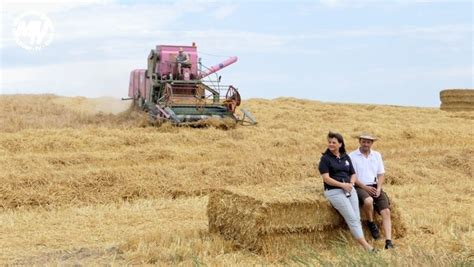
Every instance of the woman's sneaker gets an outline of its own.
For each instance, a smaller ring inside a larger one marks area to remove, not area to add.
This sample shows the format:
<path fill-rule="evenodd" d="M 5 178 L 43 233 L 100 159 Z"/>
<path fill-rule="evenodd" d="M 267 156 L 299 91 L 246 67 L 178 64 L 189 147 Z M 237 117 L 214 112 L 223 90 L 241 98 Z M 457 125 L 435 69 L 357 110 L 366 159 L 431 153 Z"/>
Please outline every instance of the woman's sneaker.
<path fill-rule="evenodd" d="M 375 248 L 371 248 L 373 249 L 369 249 L 368 252 L 372 254 L 375 254 L 379 252 L 379 250 Z"/>
<path fill-rule="evenodd" d="M 375 240 L 380 238 L 380 234 L 379 230 L 377 226 L 374 222 L 370 222 L 370 220 L 367 224 L 368 227 L 370 231 L 372 236 Z"/>

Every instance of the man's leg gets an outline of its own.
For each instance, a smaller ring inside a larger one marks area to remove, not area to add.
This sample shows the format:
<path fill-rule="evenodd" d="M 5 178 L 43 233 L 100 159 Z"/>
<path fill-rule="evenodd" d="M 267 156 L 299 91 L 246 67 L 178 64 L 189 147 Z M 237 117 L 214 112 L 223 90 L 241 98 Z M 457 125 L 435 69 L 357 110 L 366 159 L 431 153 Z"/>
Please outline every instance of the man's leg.
<path fill-rule="evenodd" d="M 369 194 L 369 193 L 361 188 L 357 187 L 356 186 L 356 190 L 359 202 L 361 205 L 362 210 L 366 215 L 366 216 L 369 221 L 373 221 L 373 213 L 374 209 L 373 204 L 373 199 Z"/>
<path fill-rule="evenodd" d="M 360 188 L 356 188 L 356 189 L 359 199 L 360 202 L 363 203 L 362 208 L 363 211 L 366 215 L 368 220 L 367 225 L 370 231 L 372 236 L 374 239 L 378 239 L 380 237 L 380 233 L 378 228 L 376 224 L 375 224 L 373 220 L 374 214 L 374 204 L 373 206 L 374 201 L 372 197 L 368 194 L 368 192 Z"/>
<path fill-rule="evenodd" d="M 370 231 L 372 236 L 374 239 L 378 239 L 380 238 L 380 234 L 379 230 L 377 226 L 373 221 L 374 213 L 373 198 L 371 197 L 367 197 L 366 199 L 365 197 L 363 208 L 366 213 L 368 217 L 368 220 L 367 225 Z"/>
<path fill-rule="evenodd" d="M 379 197 L 374 200 L 375 202 L 375 208 L 382 218 L 382 226 L 384 230 L 386 240 L 385 245 L 385 249 L 390 249 L 394 248 L 393 244 L 392 243 L 392 232 L 391 214 L 389 201 L 388 197 L 385 192 L 382 191 Z"/>
<path fill-rule="evenodd" d="M 387 208 L 381 211 L 380 212 L 382 218 L 382 222 L 385 235 L 385 237 L 387 240 L 391 240 L 391 227 L 392 229 L 391 220 L 391 213 L 389 208 Z"/>
<path fill-rule="evenodd" d="M 363 206 L 363 210 L 365 213 L 367 217 L 369 222 L 373 222 L 374 207 L 373 206 L 373 198 L 369 196 L 364 199 Z"/>

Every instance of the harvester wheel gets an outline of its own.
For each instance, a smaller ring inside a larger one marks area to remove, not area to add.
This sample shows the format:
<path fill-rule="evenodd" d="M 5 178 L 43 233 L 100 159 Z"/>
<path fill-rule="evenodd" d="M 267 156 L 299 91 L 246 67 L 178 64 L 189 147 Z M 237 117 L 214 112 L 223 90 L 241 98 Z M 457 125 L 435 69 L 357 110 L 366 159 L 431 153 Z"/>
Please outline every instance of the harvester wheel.
<path fill-rule="evenodd" d="M 229 86 L 229 88 L 226 94 L 226 101 L 232 100 L 235 101 L 236 106 L 239 106 L 241 103 L 241 98 L 239 93 L 235 87 L 231 86 Z"/>
<path fill-rule="evenodd" d="M 237 106 L 239 106 L 241 102 L 241 98 L 239 93 L 236 88 L 232 87 L 234 86 L 229 86 L 229 88 L 226 94 L 226 99 L 224 102 L 228 110 L 234 113 Z"/>

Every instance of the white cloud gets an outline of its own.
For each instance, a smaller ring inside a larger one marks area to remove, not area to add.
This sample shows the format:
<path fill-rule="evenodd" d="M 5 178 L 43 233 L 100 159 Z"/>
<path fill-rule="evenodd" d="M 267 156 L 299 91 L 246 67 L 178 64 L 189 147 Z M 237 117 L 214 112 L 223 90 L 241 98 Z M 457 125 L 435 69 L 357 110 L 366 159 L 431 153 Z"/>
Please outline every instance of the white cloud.
<path fill-rule="evenodd" d="M 371 5 L 381 5 L 392 4 L 410 5 L 422 3 L 449 3 L 453 0 L 393 0 L 389 1 L 373 0 L 319 0 L 319 5 L 330 8 L 360 8 L 365 7 Z M 468 3 L 473 0 L 457 0 L 457 2 L 461 2 Z"/>
<path fill-rule="evenodd" d="M 2 7 L 6 15 L 10 15 L 17 16 L 26 11 L 33 11 L 50 14 L 55 13 L 66 12 L 73 9 L 93 6 L 110 4 L 114 0 L 73 0 L 69 1 L 57 0 L 38 1 L 26 0 L 2 0 Z"/>
<path fill-rule="evenodd" d="M 223 5 L 225 6 L 218 7 L 214 13 L 214 17 L 217 19 L 221 20 L 226 18 L 233 14 L 237 9 L 237 5 Z"/>
<path fill-rule="evenodd" d="M 164 29 L 181 15 L 173 5 L 154 5 L 146 6 L 140 5 L 126 6 L 115 4 L 108 5 L 93 5 L 88 8 L 80 8 L 73 10 L 69 10 L 72 8 L 65 8 L 65 10 L 60 12 L 45 12 L 41 9 L 37 12 L 44 12 L 53 22 L 56 32 L 55 38 L 59 41 L 67 41 L 81 39 L 92 39 L 97 37 L 110 36 L 126 36 L 136 32 L 145 34 L 147 29 Z M 4 27 L 8 27 L 3 38 L 11 38 L 12 33 L 11 31 L 12 23 L 17 15 L 9 12 L 6 18 L 6 22 Z M 61 10 L 57 6 L 55 11 Z M 46 9 L 51 11 L 54 9 Z"/>
<path fill-rule="evenodd" d="M 371 0 L 319 0 L 320 5 L 331 8 L 360 8 L 366 6 L 370 4 L 379 4 L 383 1 Z"/>
<path fill-rule="evenodd" d="M 417 41 L 426 49 L 442 51 L 461 51 L 468 39 L 474 35 L 474 30 L 471 25 L 460 24 L 440 25 L 420 27 L 421 26 L 403 26 L 388 28 L 378 28 L 378 27 L 349 30 L 329 31 L 324 31 L 283 37 L 284 40 L 302 41 L 321 40 L 326 40 L 333 39 L 336 41 L 342 38 L 361 39 L 368 38 L 396 38 L 405 41 Z M 354 42 L 349 45 L 354 47 Z"/>
<path fill-rule="evenodd" d="M 0 43 L 1 48 L 16 45 L 13 35 L 14 20 L 27 12 L 32 12 L 44 14 L 50 19 L 62 14 L 66 14 L 72 10 L 80 8 L 84 8 L 98 5 L 101 6 L 111 2 L 111 0 L 98 0 L 62 1 L 58 0 L 40 1 L 29 1 L 21 0 L 17 1 L 11 0 L 2 0 L 0 3 L 1 10 Z M 53 18 L 53 24 L 55 21 Z M 56 25 L 52 26 L 56 28 Z"/>
<path fill-rule="evenodd" d="M 473 68 L 474 66 L 468 67 L 461 67 L 455 66 L 457 67 L 441 68 L 437 68 L 425 70 L 415 69 L 417 70 L 408 70 L 400 76 L 402 79 L 411 80 L 425 79 L 429 79 L 434 77 L 441 78 L 454 78 L 452 79 L 458 78 L 461 80 L 466 77 L 471 77 L 471 84 L 464 84 L 464 87 L 472 88 L 474 86 L 472 83 L 472 79 L 474 79 L 474 75 Z"/>
<path fill-rule="evenodd" d="M 132 69 L 143 67 L 143 60 L 138 59 L 136 60 L 120 60 L 77 62 L 40 66 L 2 69 L 1 74 L 2 79 L 1 83 L 2 93 L 52 93 L 69 96 L 75 96 L 79 95 L 92 97 L 105 96 L 109 96 L 122 97 L 127 95 L 129 74 Z"/>
<path fill-rule="evenodd" d="M 1 37 L 2 47 L 15 46 L 12 29 L 14 20 L 23 13 L 27 11 L 33 11 L 46 14 L 52 21 L 55 29 L 55 34 L 54 38 L 56 42 L 85 41 L 97 38 L 103 38 L 149 36 L 155 31 L 165 30 L 176 23 L 181 17 L 197 13 L 209 12 L 214 3 L 200 3 L 192 1 L 158 2 L 160 3 L 124 5 L 107 0 L 88 0 L 86 1 L 52 1 L 29 4 L 25 2 L 8 1 L 4 6 L 1 29 L 2 33 Z M 224 10 L 224 15 L 229 15 L 230 10 Z"/>
<path fill-rule="evenodd" d="M 161 2 L 157 4 L 145 4 L 123 5 L 105 0 L 88 0 L 86 1 L 55 1 L 39 4 L 25 5 L 25 2 L 8 1 L 6 5 L 6 17 L 2 23 L 2 48 L 17 46 L 12 36 L 11 27 L 15 14 L 31 8 L 35 10 L 46 12 L 53 22 L 55 33 L 53 42 L 59 43 L 74 42 L 79 46 L 83 43 L 99 43 L 105 54 L 115 51 L 120 51 L 124 56 L 132 54 L 144 46 L 153 46 L 155 42 L 166 43 L 190 43 L 195 41 L 210 51 L 229 53 L 245 51 L 284 53 L 290 48 L 297 49 L 296 41 L 301 43 L 313 40 L 347 37 L 352 38 L 397 36 L 403 38 L 424 38 L 452 43 L 469 34 L 473 34 L 472 25 L 447 25 L 435 27 L 409 27 L 388 29 L 384 28 L 371 28 L 351 30 L 322 31 L 304 34 L 273 34 L 245 31 L 215 30 L 195 30 L 192 26 L 184 27 L 182 31 L 169 31 L 168 28 L 183 20 L 187 15 L 197 16 L 210 13 L 217 19 L 225 19 L 236 11 L 239 6 L 232 4 L 199 1 Z M 371 2 L 369 1 L 321 0 L 321 4 L 336 6 L 351 5 Z M 309 49 L 308 53 L 316 53 L 316 49 Z"/>

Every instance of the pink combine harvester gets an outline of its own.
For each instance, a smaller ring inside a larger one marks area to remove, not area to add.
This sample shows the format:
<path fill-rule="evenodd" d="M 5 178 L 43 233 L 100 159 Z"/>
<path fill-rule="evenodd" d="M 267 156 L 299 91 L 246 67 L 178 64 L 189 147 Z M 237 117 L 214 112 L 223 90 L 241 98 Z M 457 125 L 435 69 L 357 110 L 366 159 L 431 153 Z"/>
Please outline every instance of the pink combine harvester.
<path fill-rule="evenodd" d="M 231 85 L 221 85 L 221 78 L 216 72 L 236 62 L 238 57 L 231 57 L 224 61 L 209 68 L 205 67 L 198 56 L 196 44 L 190 46 L 172 45 L 159 45 L 152 49 L 148 57 L 148 64 L 147 69 L 136 69 L 131 72 L 128 95 L 136 104 L 140 108 L 149 112 L 151 120 L 157 121 L 162 120 L 168 120 L 175 124 L 190 123 L 209 118 L 231 118 L 238 122 L 256 123 L 255 119 L 250 112 L 244 109 L 239 109 L 242 115 L 238 116 L 235 109 L 241 104 L 241 98 L 237 88 Z M 215 78 L 211 79 L 213 73 Z"/>

